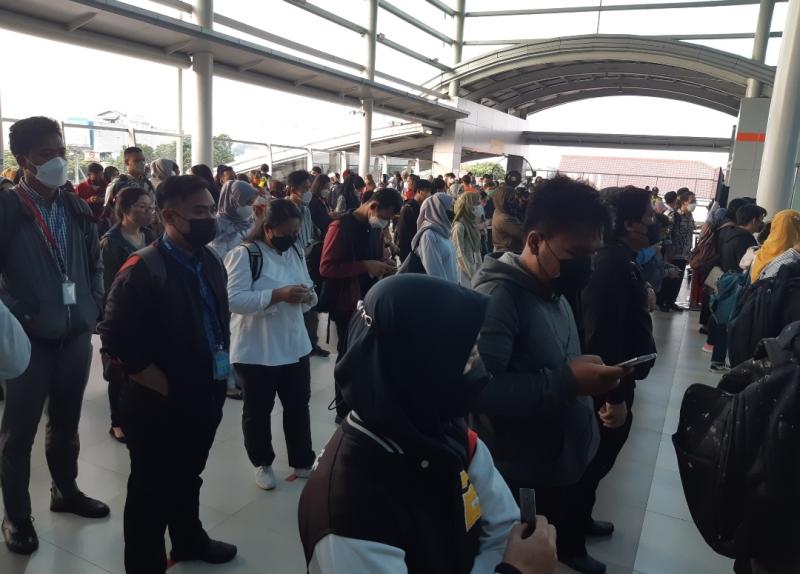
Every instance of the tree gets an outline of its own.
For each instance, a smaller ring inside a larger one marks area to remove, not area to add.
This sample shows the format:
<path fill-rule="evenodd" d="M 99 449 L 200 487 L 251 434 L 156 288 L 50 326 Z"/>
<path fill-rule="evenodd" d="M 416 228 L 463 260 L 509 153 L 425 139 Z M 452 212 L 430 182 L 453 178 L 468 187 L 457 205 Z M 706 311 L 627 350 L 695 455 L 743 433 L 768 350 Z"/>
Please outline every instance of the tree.
<path fill-rule="evenodd" d="M 227 134 L 222 134 L 215 137 L 213 144 L 212 171 L 215 166 L 232 162 L 235 158 L 232 151 L 233 141 Z M 177 142 L 171 140 L 171 142 L 158 145 L 152 153 L 153 159 L 165 158 L 175 160 L 177 153 Z M 191 139 L 185 137 L 183 145 L 183 155 L 182 170 L 192 165 L 192 152 Z"/>
<path fill-rule="evenodd" d="M 506 173 L 504 168 L 500 164 L 492 162 L 479 162 L 477 163 L 463 164 L 459 167 L 463 173 L 471 172 L 476 178 L 486 175 L 491 175 L 495 181 L 502 181 L 505 177 Z"/>

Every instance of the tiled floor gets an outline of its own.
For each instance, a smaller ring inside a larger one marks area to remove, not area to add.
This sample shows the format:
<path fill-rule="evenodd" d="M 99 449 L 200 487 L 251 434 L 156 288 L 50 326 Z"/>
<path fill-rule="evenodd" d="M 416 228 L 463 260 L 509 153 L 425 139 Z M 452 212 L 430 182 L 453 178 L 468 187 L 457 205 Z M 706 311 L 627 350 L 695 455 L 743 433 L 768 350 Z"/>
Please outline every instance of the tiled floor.
<path fill-rule="evenodd" d="M 618 528 L 613 538 L 590 542 L 590 553 L 609 564 L 609 574 L 720 574 L 732 572 L 731 562 L 710 552 L 691 521 L 684 500 L 670 437 L 676 426 L 682 394 L 692 382 L 715 383 L 716 377 L 708 372 L 709 356 L 699 351 L 704 339 L 696 332 L 696 313 L 656 315 L 656 334 L 661 358 L 648 380 L 639 384 L 636 395 L 634 430 L 613 471 L 601 485 L 596 512 L 597 518 L 613 520 Z M 40 431 L 33 452 L 31 490 L 36 525 L 42 546 L 32 557 L 13 556 L 0 546 L 0 574 L 98 574 L 123 572 L 122 514 L 128 466 L 128 451 L 109 437 L 106 387 L 100 375 L 99 360 L 95 360 L 84 404 L 81 432 L 80 485 L 86 492 L 111 504 L 111 517 L 98 522 L 49 513 L 49 478 Z M 296 506 L 304 481 L 281 481 L 275 492 L 259 491 L 252 479 L 252 469 L 243 448 L 240 424 L 241 403 L 228 400 L 204 476 L 201 515 L 212 537 L 236 543 L 240 553 L 233 563 L 218 568 L 195 563 L 179 564 L 169 571 L 178 574 L 197 572 L 293 574 L 306 571 L 296 525 Z M 311 412 L 314 447 L 319 451 L 334 430 L 333 417 L 326 409 L 333 395 L 331 383 L 333 359 L 313 359 Z M 273 427 L 277 457 L 275 468 L 280 479 L 289 475 L 278 404 Z M 558 572 L 572 572 L 563 566 Z"/>

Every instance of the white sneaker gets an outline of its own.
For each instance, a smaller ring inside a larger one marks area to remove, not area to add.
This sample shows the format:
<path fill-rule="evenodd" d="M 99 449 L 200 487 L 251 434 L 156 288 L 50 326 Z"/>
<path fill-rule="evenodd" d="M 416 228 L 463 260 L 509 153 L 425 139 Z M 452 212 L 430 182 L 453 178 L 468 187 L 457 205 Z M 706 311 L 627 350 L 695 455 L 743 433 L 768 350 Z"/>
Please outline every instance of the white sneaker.
<path fill-rule="evenodd" d="M 297 478 L 300 478 L 305 479 L 309 477 L 311 472 L 311 468 L 295 468 L 294 473 Z"/>
<path fill-rule="evenodd" d="M 255 482 L 261 489 L 268 490 L 272 490 L 276 488 L 277 484 L 276 478 L 271 466 L 262 466 L 255 469 Z"/>

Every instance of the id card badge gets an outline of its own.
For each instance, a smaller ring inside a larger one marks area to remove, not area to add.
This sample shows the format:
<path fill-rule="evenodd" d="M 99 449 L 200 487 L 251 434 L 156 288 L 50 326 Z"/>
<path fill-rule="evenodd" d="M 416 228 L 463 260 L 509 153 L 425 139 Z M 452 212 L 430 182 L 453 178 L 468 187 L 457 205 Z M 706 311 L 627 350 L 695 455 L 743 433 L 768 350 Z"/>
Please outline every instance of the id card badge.
<path fill-rule="evenodd" d="M 74 305 L 77 303 L 76 290 L 76 283 L 69 281 L 65 281 L 62 285 L 62 294 L 63 304 L 66 306 Z"/>
<path fill-rule="evenodd" d="M 213 353 L 213 373 L 215 381 L 227 380 L 230 374 L 231 367 L 230 365 L 228 352 L 224 350 L 215 350 Z"/>

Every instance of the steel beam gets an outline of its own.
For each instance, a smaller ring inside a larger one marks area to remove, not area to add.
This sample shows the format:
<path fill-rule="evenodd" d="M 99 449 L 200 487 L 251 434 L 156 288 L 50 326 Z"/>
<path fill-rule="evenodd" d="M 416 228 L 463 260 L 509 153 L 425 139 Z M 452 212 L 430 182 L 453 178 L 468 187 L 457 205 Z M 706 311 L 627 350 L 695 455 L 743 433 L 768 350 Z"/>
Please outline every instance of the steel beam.
<path fill-rule="evenodd" d="M 503 10 L 467 12 L 465 17 L 486 17 L 554 14 L 588 12 L 599 12 L 645 10 L 672 9 L 718 7 L 736 6 L 758 4 L 761 0 L 699 0 L 697 1 L 681 2 L 647 3 L 620 5 L 603 5 L 530 9 Z M 789 0 L 776 0 L 780 2 Z"/>
<path fill-rule="evenodd" d="M 316 15 L 357 33 L 363 36 L 367 33 L 367 29 L 354 23 L 347 19 L 304 0 L 284 0 L 285 2 Z"/>
<path fill-rule="evenodd" d="M 451 8 L 446 4 L 440 0 L 425 0 L 430 4 L 434 6 L 449 16 L 456 16 L 456 11 Z"/>
<path fill-rule="evenodd" d="M 666 39 L 686 41 L 707 40 L 724 40 L 747 39 L 754 39 L 756 34 L 750 33 L 711 33 L 707 34 L 685 34 L 663 35 L 648 35 L 647 38 L 658 39 Z M 484 40 L 469 40 L 464 42 L 464 45 L 472 45 L 476 46 L 485 45 L 489 46 L 494 45 L 512 45 L 533 43 L 545 39 L 543 38 L 530 38 L 526 39 Z M 782 32 L 776 31 L 769 33 L 769 39 L 782 37 Z"/>
<path fill-rule="evenodd" d="M 370 81 L 374 81 L 376 58 L 376 50 L 378 10 L 379 0 L 368 0 L 367 29 L 365 36 L 366 55 L 363 76 Z M 373 114 L 374 101 L 370 96 L 361 100 L 363 118 L 359 150 L 359 167 L 360 175 L 364 176 L 369 173 L 371 149 Z"/>
<path fill-rule="evenodd" d="M 774 10 L 775 0 L 761 0 L 754 41 L 752 55 L 752 59 L 760 63 L 764 63 L 766 58 L 766 54 L 770 33 L 771 22 Z M 756 78 L 749 78 L 747 85 L 746 97 L 760 97 L 762 85 Z"/>
<path fill-rule="evenodd" d="M 594 147 L 618 149 L 644 149 L 707 152 L 727 152 L 731 147 L 731 138 L 725 138 L 655 135 L 644 135 L 587 133 L 537 132 L 527 131 L 522 135 L 528 145 L 538 145 L 572 147 Z"/>
<path fill-rule="evenodd" d="M 377 42 L 378 42 L 410 57 L 446 72 L 454 72 L 453 68 L 445 65 L 438 61 L 438 59 L 430 58 L 413 50 L 391 40 L 387 38 L 382 34 L 377 35 Z"/>
<path fill-rule="evenodd" d="M 379 0 L 379 5 L 380 7 L 422 31 L 450 45 L 454 43 L 453 39 L 449 37 L 400 9 L 386 0 Z"/>
<path fill-rule="evenodd" d="M 462 60 L 464 37 L 465 12 L 466 0 L 458 0 L 457 5 L 457 12 L 455 16 L 456 32 L 456 37 L 453 46 L 454 66 L 458 66 Z M 456 78 L 449 84 L 449 94 L 452 99 L 459 95 L 460 81 Z"/>

